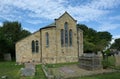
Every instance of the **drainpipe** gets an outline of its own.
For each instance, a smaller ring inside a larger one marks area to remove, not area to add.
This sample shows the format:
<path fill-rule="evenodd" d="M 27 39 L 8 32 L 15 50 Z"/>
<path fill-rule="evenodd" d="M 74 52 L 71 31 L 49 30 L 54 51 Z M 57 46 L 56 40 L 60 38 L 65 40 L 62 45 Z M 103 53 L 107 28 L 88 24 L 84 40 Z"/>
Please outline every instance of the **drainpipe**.
<path fill-rule="evenodd" d="M 40 47 L 41 53 L 40 51 L 41 55 L 40 61 L 42 64 L 42 31 L 41 33 L 42 30 L 40 28 Z"/>
<path fill-rule="evenodd" d="M 78 50 L 78 61 L 79 59 L 79 37 L 78 34 L 79 36 L 78 32 L 79 28 L 77 28 L 77 38 Z"/>

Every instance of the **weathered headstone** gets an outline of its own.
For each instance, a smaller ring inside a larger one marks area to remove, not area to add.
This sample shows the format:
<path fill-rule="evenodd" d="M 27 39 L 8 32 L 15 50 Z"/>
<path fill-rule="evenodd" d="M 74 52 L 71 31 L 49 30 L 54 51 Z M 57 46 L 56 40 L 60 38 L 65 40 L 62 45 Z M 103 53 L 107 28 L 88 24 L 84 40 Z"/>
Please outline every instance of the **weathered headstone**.
<path fill-rule="evenodd" d="M 35 74 L 35 65 L 32 63 L 25 63 L 25 68 L 21 68 L 21 75 L 24 76 L 34 76 Z"/>
<path fill-rule="evenodd" d="M 99 57 L 102 57 L 102 52 L 100 51 L 98 51 L 97 54 Z"/>
<path fill-rule="evenodd" d="M 7 79 L 7 76 L 5 75 L 0 77 L 2 78 L 0 79 Z"/>
<path fill-rule="evenodd" d="M 116 66 L 120 66 L 120 52 L 118 52 L 115 56 L 116 63 L 115 64 Z"/>
<path fill-rule="evenodd" d="M 32 63 L 25 63 L 25 68 L 31 68 L 35 69 L 35 65 Z"/>
<path fill-rule="evenodd" d="M 11 61 L 11 54 L 9 53 L 5 54 L 4 55 L 4 60 L 9 61 Z"/>

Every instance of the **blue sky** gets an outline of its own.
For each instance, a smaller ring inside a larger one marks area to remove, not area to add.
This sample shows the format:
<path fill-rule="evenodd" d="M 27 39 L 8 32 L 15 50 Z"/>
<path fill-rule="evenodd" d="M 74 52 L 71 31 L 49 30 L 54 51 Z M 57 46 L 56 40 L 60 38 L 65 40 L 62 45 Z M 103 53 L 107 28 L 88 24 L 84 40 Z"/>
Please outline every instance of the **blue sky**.
<path fill-rule="evenodd" d="M 66 11 L 75 19 L 77 20 L 77 23 L 85 24 L 85 25 L 98 31 L 106 31 L 110 32 L 113 36 L 113 38 L 120 38 L 120 0 L 0 0 L 0 24 L 1 26 L 4 21 L 19 21 L 22 25 L 23 29 L 26 29 L 32 32 L 34 32 L 38 30 L 38 29 L 47 25 L 55 21 L 54 20 L 54 19 L 59 17 L 60 16 Z"/>

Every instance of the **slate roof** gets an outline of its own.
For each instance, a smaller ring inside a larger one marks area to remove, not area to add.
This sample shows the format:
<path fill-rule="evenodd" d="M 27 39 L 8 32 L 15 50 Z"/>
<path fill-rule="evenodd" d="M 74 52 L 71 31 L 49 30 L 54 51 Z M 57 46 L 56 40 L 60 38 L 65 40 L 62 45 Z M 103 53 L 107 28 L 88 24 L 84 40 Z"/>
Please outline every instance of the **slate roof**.
<path fill-rule="evenodd" d="M 52 23 L 44 27 L 40 28 L 40 30 L 43 29 L 47 28 L 56 27 L 56 24 L 54 23 Z"/>

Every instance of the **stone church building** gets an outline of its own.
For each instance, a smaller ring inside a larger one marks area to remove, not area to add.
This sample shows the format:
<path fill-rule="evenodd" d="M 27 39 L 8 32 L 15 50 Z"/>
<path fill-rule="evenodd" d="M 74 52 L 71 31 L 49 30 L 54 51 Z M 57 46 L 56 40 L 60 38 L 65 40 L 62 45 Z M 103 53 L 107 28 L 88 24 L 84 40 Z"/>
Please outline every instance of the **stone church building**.
<path fill-rule="evenodd" d="M 76 62 L 78 61 L 78 57 L 83 53 L 83 31 L 76 26 L 77 21 L 70 15 L 66 12 L 64 14 L 59 17 L 60 18 L 55 19 L 54 23 L 53 23 L 49 25 L 39 29 L 39 30 L 32 34 L 21 40 L 16 43 L 16 62 L 21 63 L 27 62 L 31 62 L 44 63 L 42 62 L 49 63 L 55 63 L 72 62 Z"/>

